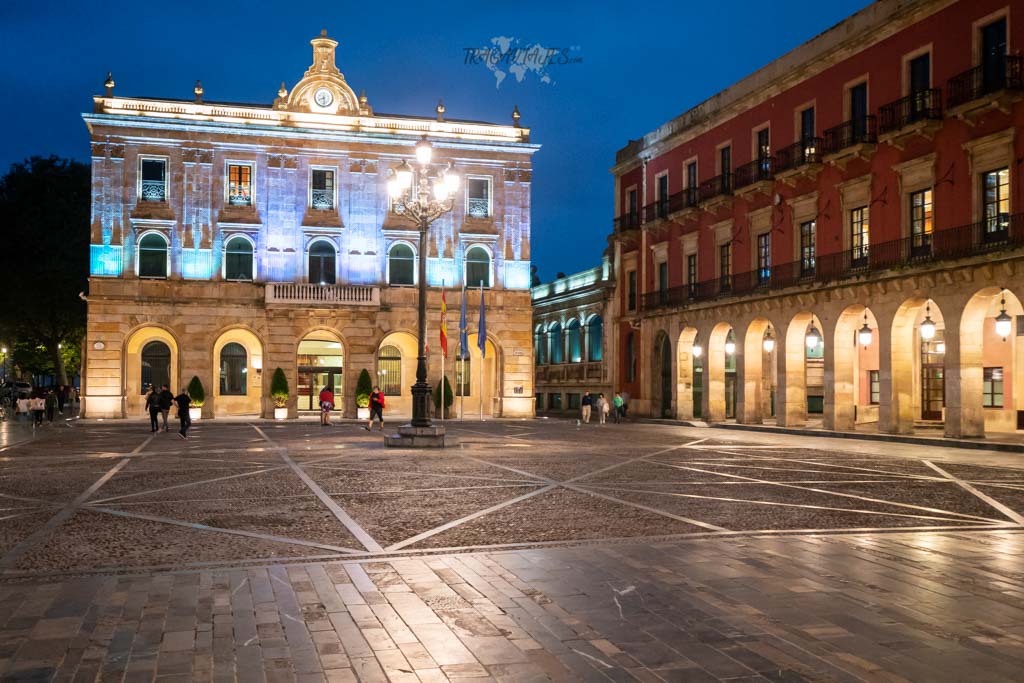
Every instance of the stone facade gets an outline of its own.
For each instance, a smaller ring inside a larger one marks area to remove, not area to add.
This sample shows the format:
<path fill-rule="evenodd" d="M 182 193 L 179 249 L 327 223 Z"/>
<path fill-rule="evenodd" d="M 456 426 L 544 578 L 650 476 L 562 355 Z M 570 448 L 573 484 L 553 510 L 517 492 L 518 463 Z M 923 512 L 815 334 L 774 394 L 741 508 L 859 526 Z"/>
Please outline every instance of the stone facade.
<path fill-rule="evenodd" d="M 993 0 L 881 0 L 620 150 L 614 168 L 616 217 L 612 238 L 616 291 L 610 306 L 616 326 L 607 350 L 616 359 L 615 385 L 634 395 L 634 412 L 656 416 L 799 426 L 817 422 L 830 429 L 874 428 L 884 432 L 911 433 L 918 427 L 942 427 L 950 437 L 1015 433 L 1024 423 L 1024 225 L 1019 161 L 1024 155 L 1024 59 L 1007 48 L 1018 43 L 1024 2 Z"/>
<path fill-rule="evenodd" d="M 612 395 L 612 367 L 605 354 L 607 309 L 614 290 L 610 262 L 606 257 L 600 266 L 532 287 L 531 294 L 533 309 L 536 410 L 553 415 L 563 414 L 579 415 L 579 398 L 587 391 L 594 395 L 603 392 L 609 399 Z"/>
<path fill-rule="evenodd" d="M 471 402 L 493 416 L 533 415 L 529 285 L 531 156 L 537 149 L 515 111 L 511 125 L 448 120 L 440 103 L 432 119 L 376 114 L 365 95 L 357 96 L 335 65 L 336 42 L 323 35 L 313 40 L 313 63 L 290 93 L 283 84 L 272 107 L 206 103 L 199 83 L 192 101 L 115 97 L 113 78 L 108 78 L 106 95 L 94 97 L 94 111 L 83 115 L 91 136 L 93 177 L 91 271 L 83 385 L 83 413 L 87 418 L 141 416 L 145 381 L 166 378 L 176 391 L 197 375 L 207 390 L 204 416 L 271 414 L 270 374 L 280 366 L 292 388 L 288 414 L 315 407 L 314 384 L 334 384 L 339 410 L 354 416 L 356 376 L 364 367 L 383 384 L 389 367 L 395 392 L 388 402 L 388 413 L 401 417 L 410 414 L 410 387 L 415 380 L 418 258 L 427 258 L 429 341 L 436 356 L 441 286 L 448 288 L 448 309 L 456 311 L 468 271 L 485 283 L 488 340 L 482 398 L 479 394 L 479 350 L 471 334 Z M 462 183 L 452 211 L 430 225 L 422 255 L 416 225 L 391 211 L 386 181 L 422 138 L 432 143 L 435 162 L 449 162 Z M 475 333 L 481 294 L 469 291 L 470 330 Z M 431 358 L 430 383 L 440 380 L 439 357 Z M 449 338 L 458 341 L 458 316 L 449 316 Z M 382 347 L 399 355 L 378 361 Z M 329 364 L 331 373 L 315 372 L 317 362 Z"/>

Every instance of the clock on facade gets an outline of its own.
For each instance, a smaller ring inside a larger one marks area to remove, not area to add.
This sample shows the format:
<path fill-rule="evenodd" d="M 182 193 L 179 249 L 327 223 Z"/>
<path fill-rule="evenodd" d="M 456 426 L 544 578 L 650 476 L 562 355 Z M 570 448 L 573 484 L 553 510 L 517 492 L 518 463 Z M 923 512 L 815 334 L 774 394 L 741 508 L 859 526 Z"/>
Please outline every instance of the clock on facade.
<path fill-rule="evenodd" d="M 331 91 L 326 88 L 320 88 L 314 92 L 314 100 L 317 105 L 321 107 L 328 107 L 333 101 L 334 97 Z"/>

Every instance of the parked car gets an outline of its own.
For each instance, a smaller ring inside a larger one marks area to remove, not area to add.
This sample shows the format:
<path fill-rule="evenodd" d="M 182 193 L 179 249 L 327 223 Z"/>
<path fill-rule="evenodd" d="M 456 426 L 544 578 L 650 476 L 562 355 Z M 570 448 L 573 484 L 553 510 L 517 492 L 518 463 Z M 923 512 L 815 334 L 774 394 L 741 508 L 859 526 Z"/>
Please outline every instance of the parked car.
<path fill-rule="evenodd" d="M 28 398 L 32 392 L 32 387 L 29 383 L 21 381 L 9 381 L 0 386 L 0 397 L 10 397 L 13 401 L 22 398 Z"/>

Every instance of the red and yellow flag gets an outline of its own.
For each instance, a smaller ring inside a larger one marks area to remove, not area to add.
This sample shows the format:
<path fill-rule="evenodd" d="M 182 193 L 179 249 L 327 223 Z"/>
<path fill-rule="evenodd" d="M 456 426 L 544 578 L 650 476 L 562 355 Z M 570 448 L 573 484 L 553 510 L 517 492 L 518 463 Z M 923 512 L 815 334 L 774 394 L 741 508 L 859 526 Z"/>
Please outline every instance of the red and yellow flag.
<path fill-rule="evenodd" d="M 445 291 L 442 287 L 440 327 L 440 346 L 443 358 L 446 358 L 448 354 L 447 333 L 446 320 L 447 312 Z"/>

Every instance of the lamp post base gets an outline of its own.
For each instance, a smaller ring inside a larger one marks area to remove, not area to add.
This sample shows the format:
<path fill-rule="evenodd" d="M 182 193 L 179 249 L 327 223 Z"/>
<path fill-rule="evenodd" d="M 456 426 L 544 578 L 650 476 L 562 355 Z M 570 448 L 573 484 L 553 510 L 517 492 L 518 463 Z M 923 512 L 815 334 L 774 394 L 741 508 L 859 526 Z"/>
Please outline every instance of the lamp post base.
<path fill-rule="evenodd" d="M 385 437 L 386 447 L 411 448 L 444 448 L 446 444 L 445 428 L 441 426 L 417 427 L 410 424 L 399 427 L 396 434 Z"/>

